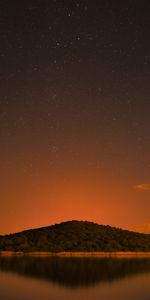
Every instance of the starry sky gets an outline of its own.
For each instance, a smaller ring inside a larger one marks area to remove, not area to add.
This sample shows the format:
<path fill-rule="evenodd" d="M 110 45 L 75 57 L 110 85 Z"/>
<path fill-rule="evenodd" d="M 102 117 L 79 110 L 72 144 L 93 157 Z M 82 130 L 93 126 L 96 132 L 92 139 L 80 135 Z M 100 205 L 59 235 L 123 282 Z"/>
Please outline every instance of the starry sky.
<path fill-rule="evenodd" d="M 150 4 L 148 0 L 121 0 L 90 1 L 84 0 L 43 0 L 17 1 L 1 0 L 0 5 L 0 234 L 18 231 L 25 229 L 48 225 L 71 219 L 86 220 L 139 231 L 150 232 L 150 41 L 149 37 L 150 27 Z"/>

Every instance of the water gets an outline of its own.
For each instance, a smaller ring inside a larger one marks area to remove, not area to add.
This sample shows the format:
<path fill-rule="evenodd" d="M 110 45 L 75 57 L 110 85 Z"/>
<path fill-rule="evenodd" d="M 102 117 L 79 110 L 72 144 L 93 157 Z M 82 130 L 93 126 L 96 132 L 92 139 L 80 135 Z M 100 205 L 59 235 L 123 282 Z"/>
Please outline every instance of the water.
<path fill-rule="evenodd" d="M 0 299 L 5 300 L 72 300 L 150 300 L 150 259 L 142 258 L 123 259 L 119 258 L 86 258 L 32 257 L 0 257 Z"/>

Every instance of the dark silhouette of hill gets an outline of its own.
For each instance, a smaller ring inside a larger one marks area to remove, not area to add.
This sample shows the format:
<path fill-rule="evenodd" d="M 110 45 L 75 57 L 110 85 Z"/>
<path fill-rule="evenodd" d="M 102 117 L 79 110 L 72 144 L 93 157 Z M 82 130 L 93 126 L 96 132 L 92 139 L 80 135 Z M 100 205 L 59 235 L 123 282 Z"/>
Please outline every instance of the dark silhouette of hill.
<path fill-rule="evenodd" d="M 146 258 L 127 258 L 123 259 L 111 258 L 96 258 L 90 257 L 78 258 L 66 257 L 68 258 L 60 257 L 32 257 L 26 256 L 18 257 L 12 256 L 14 257 L 0 257 L 0 271 L 11 272 L 23 276 L 30 277 L 43 280 L 71 288 L 78 288 L 91 286 L 105 282 L 111 282 L 116 280 L 120 280 L 130 276 L 130 277 L 135 276 L 139 274 L 146 274 L 150 273 L 150 259 Z"/>
<path fill-rule="evenodd" d="M 138 233 L 117 228 L 109 226 L 99 225 L 95 223 L 91 222 L 83 221 L 69 221 L 47 227 L 41 227 L 43 228 L 29 230 L 13 234 L 2 236 L 0 236 L 0 251 L 17 251 L 30 252 L 34 251 L 55 252 L 62 252 L 66 251 L 77 252 L 82 252 L 87 251 L 91 252 L 108 251 L 138 251 L 150 252 L 150 234 Z"/>

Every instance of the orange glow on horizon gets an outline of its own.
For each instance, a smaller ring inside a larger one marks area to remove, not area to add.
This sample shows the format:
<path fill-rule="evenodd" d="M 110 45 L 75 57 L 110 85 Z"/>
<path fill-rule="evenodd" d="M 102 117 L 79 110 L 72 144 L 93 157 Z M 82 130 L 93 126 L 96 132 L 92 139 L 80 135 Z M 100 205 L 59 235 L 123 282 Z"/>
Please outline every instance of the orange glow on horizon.
<path fill-rule="evenodd" d="M 69 220 L 82 220 L 93 221 L 100 224 L 106 224 L 123 228 L 132 229 L 136 219 L 136 224 L 144 222 L 144 218 L 148 217 L 148 213 L 143 215 L 142 217 L 139 209 L 135 210 L 135 207 L 142 206 L 142 200 L 141 193 L 137 194 L 134 188 L 120 178 L 114 178 L 113 175 L 108 178 L 107 174 L 99 175 L 101 174 L 93 174 L 91 169 L 91 172 L 78 174 L 76 173 L 72 174 L 68 171 L 64 177 L 58 176 L 48 177 L 48 174 L 41 178 L 28 178 L 28 180 L 20 182 L 16 181 L 13 182 L 9 189 L 5 190 L 5 194 L 3 191 L 3 198 L 8 200 L 2 203 L 3 215 L 1 219 L 1 234 L 19 231 L 26 229 L 47 226 Z M 147 208 L 149 204 L 147 203 Z"/>

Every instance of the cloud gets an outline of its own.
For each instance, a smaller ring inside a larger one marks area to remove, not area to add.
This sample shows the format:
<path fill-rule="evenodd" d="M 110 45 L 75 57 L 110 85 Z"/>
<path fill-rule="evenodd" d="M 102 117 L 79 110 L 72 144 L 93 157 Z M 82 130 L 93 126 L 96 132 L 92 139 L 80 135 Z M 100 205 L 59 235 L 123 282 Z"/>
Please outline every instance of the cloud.
<path fill-rule="evenodd" d="M 146 183 L 141 183 L 143 184 L 138 184 L 134 186 L 135 189 L 141 191 L 149 191 L 150 189 L 150 184 Z"/>
<path fill-rule="evenodd" d="M 149 233 L 150 235 L 150 223 L 144 223 L 146 224 L 138 225 L 133 226 L 132 230 L 145 233 Z"/>

